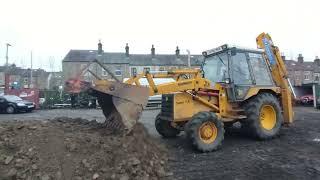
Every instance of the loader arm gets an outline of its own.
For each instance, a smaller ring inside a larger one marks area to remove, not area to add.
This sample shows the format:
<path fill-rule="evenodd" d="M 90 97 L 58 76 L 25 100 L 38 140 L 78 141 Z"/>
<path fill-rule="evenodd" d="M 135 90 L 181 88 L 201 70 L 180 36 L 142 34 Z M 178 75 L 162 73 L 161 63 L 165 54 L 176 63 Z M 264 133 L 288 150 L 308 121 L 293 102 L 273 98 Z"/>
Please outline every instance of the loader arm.
<path fill-rule="evenodd" d="M 153 74 L 149 73 L 142 74 L 129 78 L 125 83 L 133 85 L 133 84 L 138 85 L 140 85 L 139 80 L 139 79 L 144 78 L 146 78 L 148 82 L 149 86 L 149 96 L 165 94 L 184 91 L 191 90 L 197 91 L 202 88 L 202 89 L 210 86 L 210 81 L 206 79 L 202 78 L 202 76 L 200 72 L 200 70 L 187 69 L 185 70 L 174 70 L 166 72 Z M 175 82 L 165 83 L 157 85 L 155 84 L 154 79 L 155 78 L 172 78 L 176 80 Z M 186 79 L 184 79 L 180 76 L 186 75 L 190 78 Z"/>
<path fill-rule="evenodd" d="M 202 77 L 200 70 L 187 69 L 185 70 L 175 70 L 159 73 L 150 73 L 148 72 L 131 77 L 123 83 L 114 81 L 102 80 L 96 80 L 91 88 L 90 87 L 91 94 L 98 97 L 98 101 L 104 113 L 105 117 L 117 117 L 115 121 L 122 122 L 121 125 L 116 125 L 124 127 L 129 130 L 133 127 L 139 118 L 143 108 L 147 103 L 149 96 L 180 92 L 184 92 L 188 94 L 210 108 L 218 113 L 219 109 L 216 105 L 210 103 L 194 93 L 192 92 L 197 92 L 201 89 L 205 89 L 210 87 L 210 81 Z M 154 81 L 155 78 L 175 78 L 174 82 L 165 83 L 156 85 Z M 149 86 L 142 86 L 138 80 L 142 78 L 146 78 L 148 82 Z M 184 76 L 189 78 L 180 78 Z"/>
<path fill-rule="evenodd" d="M 269 34 L 263 33 L 262 33 L 256 38 L 257 46 L 258 48 L 264 50 L 264 55 L 268 65 L 269 65 L 271 71 L 272 77 L 276 85 L 281 88 L 281 102 L 283 109 L 284 123 L 289 124 L 293 122 L 293 118 L 294 112 L 293 114 L 292 99 L 291 100 L 293 94 L 294 96 L 294 91 L 292 87 L 288 78 L 288 73 L 284 62 L 281 56 L 279 49 L 274 45 L 272 40 Z"/>

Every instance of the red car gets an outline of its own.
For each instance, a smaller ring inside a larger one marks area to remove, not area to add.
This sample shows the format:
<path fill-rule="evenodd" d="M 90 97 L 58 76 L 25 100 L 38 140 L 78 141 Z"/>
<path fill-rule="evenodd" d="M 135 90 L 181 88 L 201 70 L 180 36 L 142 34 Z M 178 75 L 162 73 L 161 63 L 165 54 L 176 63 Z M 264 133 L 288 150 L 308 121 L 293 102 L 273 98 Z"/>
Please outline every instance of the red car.
<path fill-rule="evenodd" d="M 313 104 L 314 98 L 314 96 L 312 95 L 306 95 L 299 97 L 299 99 L 300 103 L 305 104 Z"/>

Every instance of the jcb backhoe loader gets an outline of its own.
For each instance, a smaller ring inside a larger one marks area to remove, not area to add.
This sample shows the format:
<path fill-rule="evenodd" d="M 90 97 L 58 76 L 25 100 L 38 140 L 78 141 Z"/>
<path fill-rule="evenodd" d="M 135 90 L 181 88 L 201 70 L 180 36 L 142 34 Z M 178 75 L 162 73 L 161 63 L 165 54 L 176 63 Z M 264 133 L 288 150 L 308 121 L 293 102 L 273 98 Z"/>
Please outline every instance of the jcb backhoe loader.
<path fill-rule="evenodd" d="M 97 96 L 108 123 L 117 124 L 113 127 L 131 129 L 138 119 L 143 107 L 146 103 L 148 96 L 162 94 L 162 105 L 161 112 L 155 117 L 155 129 L 164 137 L 176 137 L 181 131 L 185 131 L 187 137 L 195 148 L 204 153 L 218 149 L 224 138 L 224 126 L 228 126 L 235 122 L 239 121 L 243 129 L 259 139 L 265 140 L 275 137 L 279 132 L 282 123 L 290 124 L 293 120 L 293 113 L 291 99 L 293 91 L 287 76 L 287 71 L 278 49 L 273 43 L 271 38 L 268 34 L 262 33 L 256 38 L 258 49 L 246 49 L 225 45 L 203 52 L 204 60 L 201 70 L 191 69 L 174 70 L 163 73 L 153 73 L 148 72 L 132 77 L 124 83 L 97 79 L 89 90 L 93 95 Z M 154 84 L 153 78 L 166 78 L 175 78 L 176 81 L 159 85 Z M 149 87 L 140 86 L 139 78 L 147 78 Z"/>

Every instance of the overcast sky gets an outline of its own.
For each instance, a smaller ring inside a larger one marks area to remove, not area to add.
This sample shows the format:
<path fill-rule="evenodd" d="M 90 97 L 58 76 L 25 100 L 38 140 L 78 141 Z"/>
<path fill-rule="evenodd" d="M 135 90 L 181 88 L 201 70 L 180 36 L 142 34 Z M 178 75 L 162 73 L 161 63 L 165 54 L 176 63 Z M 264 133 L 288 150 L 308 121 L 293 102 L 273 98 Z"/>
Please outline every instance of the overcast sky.
<path fill-rule="evenodd" d="M 141 0 L 89 0 L 85 1 L 79 0 L 54 0 L 50 1 L 44 0 L 0 0 L 0 65 L 5 63 L 6 42 L 12 44 L 9 50 L 9 62 L 25 67 L 30 67 L 30 52 L 33 51 L 34 67 L 50 70 L 53 65 L 55 71 L 60 69 L 62 59 L 70 49 L 97 49 L 98 39 L 102 40 L 104 47 L 104 51 L 117 52 L 123 52 L 125 43 L 129 43 L 131 53 L 150 53 L 151 44 L 155 45 L 156 53 L 174 53 L 175 48 L 178 44 L 183 53 L 189 48 L 192 54 L 199 54 L 204 50 L 218 46 L 225 43 L 230 43 L 255 48 L 255 38 L 261 32 L 268 32 L 280 49 L 288 57 L 296 58 L 299 53 L 303 54 L 306 60 L 312 61 L 316 55 L 320 55 L 320 0 L 270 0 L 266 1 L 252 0 Z"/>

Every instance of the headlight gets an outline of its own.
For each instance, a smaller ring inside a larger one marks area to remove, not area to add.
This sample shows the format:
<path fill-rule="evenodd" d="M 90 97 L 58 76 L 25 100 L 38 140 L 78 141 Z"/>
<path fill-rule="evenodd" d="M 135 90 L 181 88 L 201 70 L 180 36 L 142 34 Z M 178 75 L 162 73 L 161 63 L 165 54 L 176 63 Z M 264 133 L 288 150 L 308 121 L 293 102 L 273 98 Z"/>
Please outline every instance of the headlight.
<path fill-rule="evenodd" d="M 17 103 L 18 106 L 25 106 L 25 104 L 23 103 Z"/>

